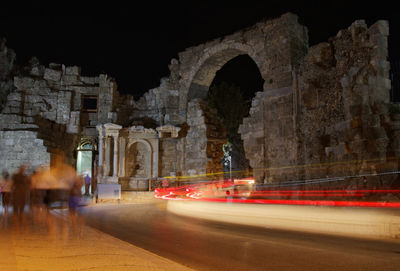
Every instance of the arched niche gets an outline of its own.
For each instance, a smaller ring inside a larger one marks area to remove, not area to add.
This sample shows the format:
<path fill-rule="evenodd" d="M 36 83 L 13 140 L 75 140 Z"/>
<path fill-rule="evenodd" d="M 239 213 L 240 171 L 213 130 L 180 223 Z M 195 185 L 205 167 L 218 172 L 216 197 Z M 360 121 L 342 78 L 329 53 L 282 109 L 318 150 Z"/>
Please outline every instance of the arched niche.
<path fill-rule="evenodd" d="M 147 179 L 151 178 L 152 166 L 152 160 L 153 152 L 150 143 L 145 140 L 141 139 L 131 139 L 127 145 L 125 157 L 125 176 L 130 178 L 134 178 Z"/>

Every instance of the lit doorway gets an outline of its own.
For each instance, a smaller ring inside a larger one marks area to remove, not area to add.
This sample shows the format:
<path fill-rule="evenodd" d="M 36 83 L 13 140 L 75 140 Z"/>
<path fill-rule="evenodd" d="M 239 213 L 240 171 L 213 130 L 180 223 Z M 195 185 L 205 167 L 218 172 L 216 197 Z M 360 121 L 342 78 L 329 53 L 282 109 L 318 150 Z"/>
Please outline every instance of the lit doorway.
<path fill-rule="evenodd" d="M 90 140 L 82 140 L 80 145 L 78 146 L 77 151 L 76 170 L 78 175 L 83 177 L 84 178 L 87 174 L 92 179 L 91 183 L 90 188 L 93 192 L 93 157 L 94 151 L 95 151 L 93 142 Z M 81 189 L 82 189 L 82 194 L 85 194 L 85 185 L 83 185 Z"/>

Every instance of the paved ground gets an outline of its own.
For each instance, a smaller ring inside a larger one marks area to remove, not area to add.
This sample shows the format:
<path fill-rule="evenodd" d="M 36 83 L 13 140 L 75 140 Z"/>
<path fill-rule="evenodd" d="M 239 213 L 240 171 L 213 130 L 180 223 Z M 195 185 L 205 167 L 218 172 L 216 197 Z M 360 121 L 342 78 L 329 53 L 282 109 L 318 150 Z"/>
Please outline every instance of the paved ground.
<path fill-rule="evenodd" d="M 335 271 L 377 271 L 400 271 L 400 240 L 393 240 L 358 238 L 306 232 L 274 229 L 267 227 L 254 227 L 241 224 L 235 224 L 177 215 L 166 210 L 166 205 L 173 201 L 160 200 L 156 202 L 137 204 L 98 204 L 79 209 L 80 214 L 84 216 L 87 224 L 115 237 L 151 252 L 199 271 L 241 271 L 245 270 L 258 271 L 308 271 L 312 270 Z M 226 213 L 222 216 L 229 217 L 230 213 Z M 210 214 L 215 210 L 209 209 Z"/>
<path fill-rule="evenodd" d="M 5 216 L 4 211 L 0 206 L 0 270 L 4 271 L 13 270 L 87 270 L 192 270 L 184 266 L 176 263 L 94 229 L 86 225 L 82 218 L 71 221 L 67 210 L 52 211 L 48 216 L 45 212 L 34 215 L 28 213 L 24 221 L 13 220 L 12 214 Z"/>

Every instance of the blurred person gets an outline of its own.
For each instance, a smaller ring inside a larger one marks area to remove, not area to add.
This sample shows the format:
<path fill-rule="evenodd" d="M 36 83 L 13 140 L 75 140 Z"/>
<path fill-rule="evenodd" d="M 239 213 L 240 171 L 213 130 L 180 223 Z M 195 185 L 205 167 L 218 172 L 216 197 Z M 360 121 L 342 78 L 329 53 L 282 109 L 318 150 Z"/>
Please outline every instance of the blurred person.
<path fill-rule="evenodd" d="M 5 171 L 4 173 L 3 171 L 3 177 L 1 181 L 0 182 L 2 198 L 2 203 L 4 210 L 6 216 L 8 213 L 8 207 L 10 203 L 12 183 L 12 179 L 10 177 L 9 173 Z"/>
<path fill-rule="evenodd" d="M 70 216 L 71 222 L 75 227 L 76 225 L 76 209 L 79 205 L 81 198 L 82 194 L 81 190 L 83 179 L 78 176 L 76 176 L 73 181 L 73 183 L 69 191 L 69 198 L 68 203 Z"/>
<path fill-rule="evenodd" d="M 55 163 L 51 170 L 52 174 L 55 178 L 55 182 L 53 187 L 54 197 L 53 201 L 62 201 L 67 203 L 69 199 L 69 194 L 71 187 L 75 184 L 75 180 L 78 176 L 76 170 L 71 166 L 65 163 L 65 159 L 64 155 L 60 154 L 56 156 Z"/>
<path fill-rule="evenodd" d="M 50 194 L 52 186 L 55 182 L 55 179 L 51 171 L 44 166 L 40 166 L 34 173 L 31 178 L 31 200 L 34 218 L 40 221 L 42 221 L 43 216 L 46 215 L 51 202 Z"/>
<path fill-rule="evenodd" d="M 90 190 L 91 178 L 89 174 L 90 173 L 86 173 L 85 178 L 84 176 L 85 186 L 85 195 L 88 196 L 89 196 L 90 192 L 88 191 Z"/>
<path fill-rule="evenodd" d="M 13 182 L 11 190 L 13 205 L 13 212 L 14 218 L 17 223 L 20 222 L 24 223 L 24 210 L 28 194 L 29 184 L 29 178 L 25 173 L 27 166 L 23 165 L 19 169 L 17 173 L 13 174 L 12 179 Z"/>
<path fill-rule="evenodd" d="M 75 169 L 71 166 L 65 163 L 65 156 L 60 152 L 56 157 L 55 161 L 54 166 L 51 171 L 56 181 L 56 186 L 52 188 L 58 189 L 65 194 L 68 205 L 71 223 L 75 226 L 77 221 L 76 212 L 76 208 L 78 207 L 81 200 L 82 192 L 82 187 L 84 183 L 82 177 L 78 175 Z"/>

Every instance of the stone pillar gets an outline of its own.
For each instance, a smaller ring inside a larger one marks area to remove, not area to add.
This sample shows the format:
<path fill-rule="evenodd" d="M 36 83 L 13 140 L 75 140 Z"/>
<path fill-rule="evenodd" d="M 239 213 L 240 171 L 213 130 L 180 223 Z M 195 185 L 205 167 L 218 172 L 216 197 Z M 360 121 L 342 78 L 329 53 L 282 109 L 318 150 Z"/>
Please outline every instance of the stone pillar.
<path fill-rule="evenodd" d="M 109 176 L 110 166 L 110 137 L 107 136 L 105 142 L 105 159 L 104 172 L 104 176 Z"/>
<path fill-rule="evenodd" d="M 97 176 L 100 177 L 104 176 L 103 165 L 103 146 L 104 132 L 102 124 L 98 124 L 96 127 L 97 130 L 99 135 L 98 148 L 99 155 L 98 160 L 98 167 Z M 100 183 L 100 180 L 99 181 Z"/>
<path fill-rule="evenodd" d="M 113 162 L 113 177 L 117 177 L 117 170 L 118 154 L 118 136 L 113 135 L 115 136 L 113 136 L 114 142 L 113 147 L 114 151 Z"/>
<path fill-rule="evenodd" d="M 158 178 L 159 170 L 158 165 L 159 167 L 159 139 L 157 138 L 158 139 L 153 139 L 149 140 L 152 147 L 151 160 L 152 158 L 152 167 L 150 173 L 151 178 Z"/>
<path fill-rule="evenodd" d="M 103 175 L 103 171 L 102 167 L 103 163 L 103 137 L 100 133 L 99 138 L 98 150 L 99 152 L 99 159 L 98 164 L 99 170 L 98 175 L 101 176 Z"/>
<path fill-rule="evenodd" d="M 125 177 L 125 153 L 126 143 L 126 139 L 122 137 L 120 137 L 119 142 L 120 140 L 119 151 L 119 177 Z"/>

